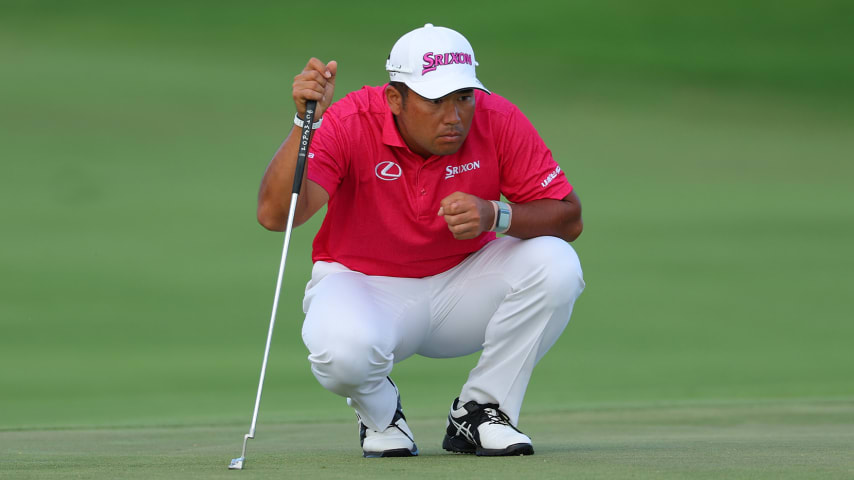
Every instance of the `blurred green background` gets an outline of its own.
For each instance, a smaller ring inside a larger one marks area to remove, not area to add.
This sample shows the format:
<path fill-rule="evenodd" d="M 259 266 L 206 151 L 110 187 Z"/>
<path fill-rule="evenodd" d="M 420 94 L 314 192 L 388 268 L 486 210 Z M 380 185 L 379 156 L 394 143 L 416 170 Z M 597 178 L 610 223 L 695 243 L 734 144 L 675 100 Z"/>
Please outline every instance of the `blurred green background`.
<path fill-rule="evenodd" d="M 271 307 L 283 235 L 265 231 L 255 221 L 255 196 L 264 167 L 292 124 L 291 82 L 310 56 L 340 61 L 336 98 L 363 85 L 385 83 L 384 59 L 398 36 L 427 22 L 458 29 L 473 43 L 485 85 L 518 104 L 538 128 L 584 202 L 585 232 L 576 243 L 588 284 L 566 332 L 535 373 L 522 415 L 598 407 L 854 398 L 851 297 L 854 286 L 854 195 L 851 187 L 854 145 L 854 4 L 844 1 L 436 2 L 413 7 L 387 2 L 141 2 L 2 0 L 0 14 L 0 430 L 86 426 L 249 425 Z M 353 420 L 343 400 L 324 391 L 310 374 L 300 336 L 302 293 L 310 271 L 310 244 L 320 220 L 295 230 L 259 422 Z M 410 418 L 442 418 L 477 357 L 450 360 L 410 359 L 394 373 Z"/>

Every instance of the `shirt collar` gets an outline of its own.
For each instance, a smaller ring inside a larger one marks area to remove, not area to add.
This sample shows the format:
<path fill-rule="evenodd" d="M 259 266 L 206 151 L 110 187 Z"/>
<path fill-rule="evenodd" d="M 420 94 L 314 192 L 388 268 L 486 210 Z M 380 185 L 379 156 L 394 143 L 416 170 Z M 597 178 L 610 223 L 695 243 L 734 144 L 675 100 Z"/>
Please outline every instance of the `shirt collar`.
<path fill-rule="evenodd" d="M 383 124 L 382 139 L 384 144 L 394 147 L 407 147 L 398 130 L 396 124 L 394 117 L 388 105 L 386 105 Z"/>

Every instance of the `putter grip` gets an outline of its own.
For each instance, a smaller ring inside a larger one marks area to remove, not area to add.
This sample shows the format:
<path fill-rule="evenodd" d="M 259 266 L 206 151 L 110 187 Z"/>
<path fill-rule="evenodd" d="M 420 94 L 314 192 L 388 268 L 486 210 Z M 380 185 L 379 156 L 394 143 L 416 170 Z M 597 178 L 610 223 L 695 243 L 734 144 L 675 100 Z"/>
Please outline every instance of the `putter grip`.
<path fill-rule="evenodd" d="M 310 144 L 313 131 L 312 127 L 316 111 L 317 102 L 313 100 L 306 101 L 306 111 L 300 138 L 299 150 L 295 172 L 292 193 L 299 194 L 301 189 L 302 181 L 305 170 L 307 155 Z"/>

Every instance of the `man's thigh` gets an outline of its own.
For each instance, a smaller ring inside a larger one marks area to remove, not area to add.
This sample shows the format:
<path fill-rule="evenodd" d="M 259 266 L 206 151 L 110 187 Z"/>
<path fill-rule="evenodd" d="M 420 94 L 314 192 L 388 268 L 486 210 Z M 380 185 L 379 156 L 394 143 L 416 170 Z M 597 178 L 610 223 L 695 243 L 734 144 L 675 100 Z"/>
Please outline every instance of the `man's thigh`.
<path fill-rule="evenodd" d="M 306 316 L 303 326 L 303 340 L 312 353 L 343 348 L 377 348 L 385 354 L 392 354 L 396 362 L 413 355 L 429 330 L 429 307 L 426 294 L 419 285 L 419 279 L 412 279 L 370 276 L 352 271 L 337 263 L 317 262 L 313 269 L 312 278 L 307 287 L 303 306 Z"/>
<path fill-rule="evenodd" d="M 483 348 L 487 328 L 495 313 L 510 293 L 516 291 L 534 276 L 541 275 L 544 269 L 562 270 L 580 273 L 577 257 L 572 249 L 567 243 L 553 237 L 541 237 L 525 240 L 509 237 L 503 237 L 492 242 L 449 271 L 431 278 L 431 310 L 433 314 L 430 332 L 418 351 L 421 355 L 439 358 L 462 356 L 476 352 Z"/>

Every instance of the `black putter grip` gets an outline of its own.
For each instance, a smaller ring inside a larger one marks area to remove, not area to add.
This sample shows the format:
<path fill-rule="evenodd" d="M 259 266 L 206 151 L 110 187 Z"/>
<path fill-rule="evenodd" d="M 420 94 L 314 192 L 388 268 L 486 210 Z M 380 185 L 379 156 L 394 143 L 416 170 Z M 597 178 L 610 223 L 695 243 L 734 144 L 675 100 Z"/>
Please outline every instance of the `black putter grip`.
<path fill-rule="evenodd" d="M 312 128 L 316 111 L 317 101 L 311 100 L 306 101 L 306 112 L 300 138 L 299 150 L 295 172 L 292 192 L 296 194 L 300 193 L 302 183 L 302 179 L 305 171 L 307 155 L 310 144 L 313 131 Z"/>

